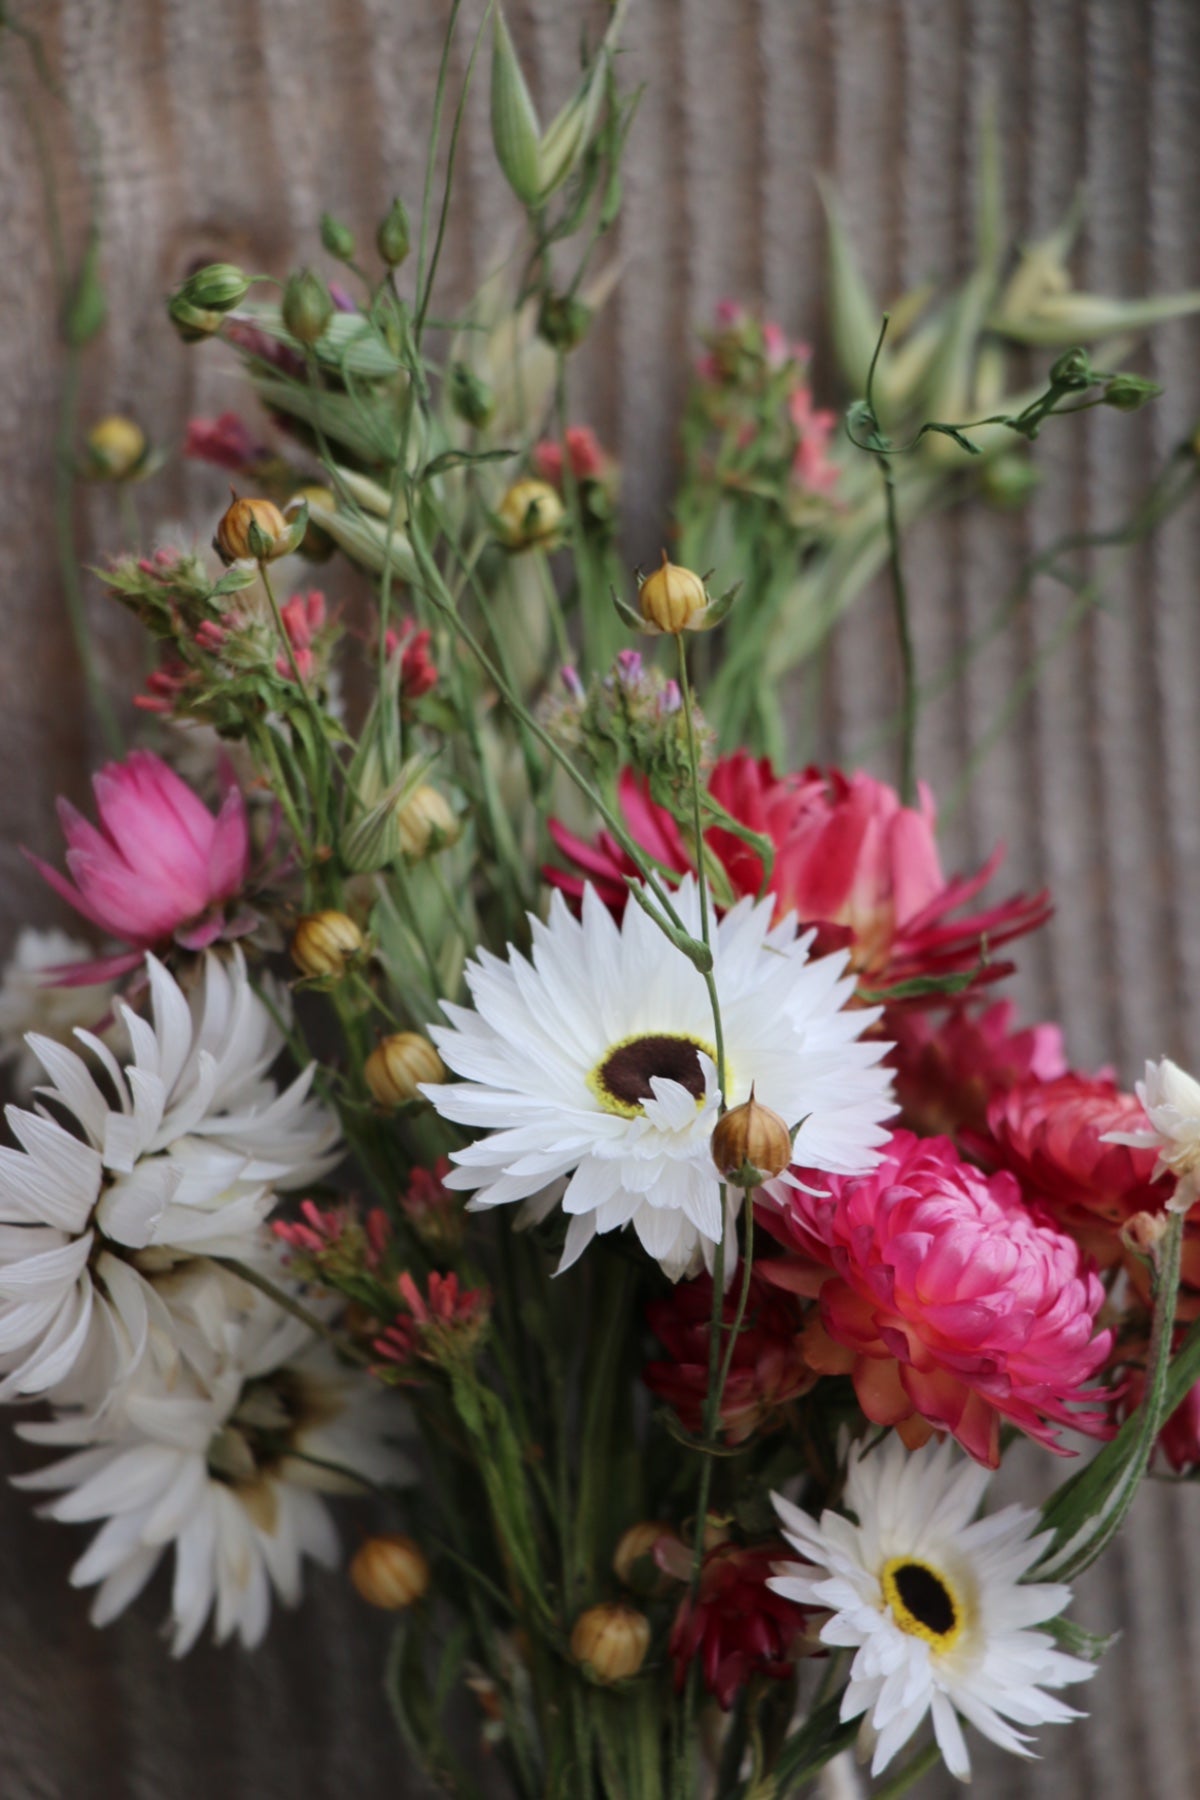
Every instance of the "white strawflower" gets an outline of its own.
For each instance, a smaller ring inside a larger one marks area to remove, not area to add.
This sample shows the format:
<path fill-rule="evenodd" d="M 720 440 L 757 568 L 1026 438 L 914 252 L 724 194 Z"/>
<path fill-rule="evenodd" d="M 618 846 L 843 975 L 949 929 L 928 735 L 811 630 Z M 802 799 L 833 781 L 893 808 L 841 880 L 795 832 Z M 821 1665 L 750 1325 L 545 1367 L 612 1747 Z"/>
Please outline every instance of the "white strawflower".
<path fill-rule="evenodd" d="M 864 1735 L 873 1749 L 871 1773 L 878 1776 L 931 1712 L 938 1747 L 951 1773 L 966 1782 L 971 1768 L 959 1716 L 1004 1749 L 1030 1756 L 1030 1738 L 1013 1727 L 1066 1721 L 1082 1715 L 1042 1690 L 1089 1679 L 1095 1666 L 1058 1650 L 1049 1635 L 1027 1629 L 1060 1615 L 1072 1597 L 1065 1585 L 1022 1582 L 1052 1534 L 1029 1535 L 1037 1512 L 1012 1505 L 985 1519 L 975 1516 L 991 1475 L 947 1441 L 909 1453 L 895 1434 L 876 1447 L 851 1454 L 844 1504 L 859 1522 L 827 1509 L 817 1521 L 776 1494 L 774 1498 L 786 1538 L 807 1562 L 779 1565 L 768 1586 L 795 1602 L 831 1613 L 819 1634 L 823 1643 L 856 1651 L 840 1710 L 843 1721 L 864 1714 Z"/>
<path fill-rule="evenodd" d="M 718 1178 L 708 1146 L 720 1103 L 712 1010 L 704 978 L 632 901 L 618 925 L 589 885 L 578 921 L 556 893 L 546 925 L 534 919 L 532 963 L 512 949 L 506 962 L 484 952 L 465 972 L 476 1010 L 446 1005 L 450 1028 L 430 1028 L 445 1063 L 466 1080 L 422 1088 L 442 1116 L 489 1134 L 455 1155 L 449 1186 L 474 1190 L 473 1209 L 526 1200 L 570 1173 L 561 1206 L 571 1218 L 561 1268 L 570 1266 L 596 1234 L 632 1226 L 645 1250 L 675 1279 L 703 1258 L 709 1266 L 723 1229 Z M 798 937 L 794 916 L 772 928 L 773 901 L 741 901 L 713 926 L 714 976 L 723 1022 L 728 1104 L 756 1096 L 798 1130 L 796 1162 L 847 1174 L 869 1169 L 887 1135 L 880 1124 L 893 1110 L 888 1071 L 878 1066 L 888 1045 L 860 1038 L 879 1013 L 846 1007 L 855 986 L 843 953 L 810 960 L 811 933 Z M 689 933 L 700 935 L 699 889 L 689 877 L 673 901 Z"/>
<path fill-rule="evenodd" d="M 124 1610 L 149 1580 L 169 1547 L 175 1552 L 169 1628 L 173 1655 L 186 1654 L 212 1614 L 216 1642 L 235 1636 L 252 1649 L 266 1633 L 273 1593 L 287 1607 L 299 1602 L 304 1557 L 328 1567 L 337 1562 L 337 1535 L 323 1493 L 359 1492 L 364 1484 L 392 1484 L 409 1477 L 408 1465 L 384 1437 L 398 1422 L 394 1398 L 360 1372 L 342 1367 L 308 1330 L 264 1295 L 208 1264 L 209 1312 L 223 1321 L 224 1349 L 207 1384 L 186 1364 L 167 1383 L 145 1364 L 117 1417 L 97 1434 L 90 1422 L 69 1416 L 18 1428 L 33 1442 L 83 1446 L 59 1462 L 17 1481 L 24 1488 L 61 1494 L 42 1510 L 60 1522 L 104 1522 L 70 1575 L 74 1586 L 97 1586 L 90 1617 L 100 1627 Z M 191 1294 L 193 1313 L 204 1313 L 205 1298 Z M 231 1305 L 230 1284 L 241 1292 Z"/>
<path fill-rule="evenodd" d="M 47 971 L 85 961 L 95 954 L 89 945 L 60 930 L 21 929 L 0 982 L 0 1066 L 13 1065 L 12 1089 L 25 1098 L 41 1075 L 41 1066 L 25 1039 L 30 1031 L 66 1043 L 77 1026 L 93 1026 L 109 1012 L 114 988 L 112 983 L 58 986 L 49 981 Z"/>
<path fill-rule="evenodd" d="M 115 1266 L 148 1251 L 159 1267 L 174 1255 L 246 1256 L 278 1190 L 309 1184 L 339 1157 L 337 1120 L 310 1096 L 311 1067 L 281 1093 L 266 1073 L 282 1046 L 282 1033 L 250 985 L 239 953 L 230 962 L 211 952 L 205 958 L 202 981 L 189 1000 L 161 964 L 147 956 L 153 1023 L 120 1008 L 133 1051 L 125 1066 L 90 1032 L 75 1034 L 100 1062 L 103 1087 L 80 1055 L 36 1034 L 29 1041 L 51 1083 L 38 1090 L 75 1129 L 69 1130 L 48 1112 L 7 1108 L 8 1123 L 21 1148 L 0 1150 L 0 1399 L 56 1391 L 85 1363 L 100 1403 L 116 1362 L 135 1357 L 145 1333 L 146 1299 L 138 1297 L 135 1271 Z"/>
<path fill-rule="evenodd" d="M 1200 1084 L 1170 1059 L 1164 1058 L 1158 1062 L 1147 1061 L 1144 1081 L 1138 1082 L 1135 1090 L 1147 1118 L 1149 1130 L 1108 1134 L 1103 1141 L 1159 1151 L 1155 1176 L 1170 1174 L 1178 1178 L 1175 1190 L 1166 1203 L 1167 1211 L 1187 1213 L 1200 1197 Z"/>

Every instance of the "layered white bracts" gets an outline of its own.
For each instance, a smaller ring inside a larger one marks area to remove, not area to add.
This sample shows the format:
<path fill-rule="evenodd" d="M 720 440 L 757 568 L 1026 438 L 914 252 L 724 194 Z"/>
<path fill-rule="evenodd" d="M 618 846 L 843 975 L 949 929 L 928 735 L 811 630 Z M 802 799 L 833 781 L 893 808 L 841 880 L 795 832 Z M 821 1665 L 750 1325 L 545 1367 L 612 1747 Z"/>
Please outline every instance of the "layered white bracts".
<path fill-rule="evenodd" d="M 704 976 L 635 903 L 618 924 L 589 884 L 578 921 L 556 893 L 547 924 L 532 918 L 532 962 L 511 949 L 506 962 L 484 952 L 466 970 L 475 1010 L 446 1005 L 449 1027 L 430 1029 L 443 1059 L 464 1080 L 422 1088 L 441 1115 L 487 1134 L 455 1156 L 448 1186 L 474 1190 L 472 1209 L 530 1200 L 569 1176 L 560 1204 L 570 1220 L 561 1268 L 569 1268 L 596 1234 L 632 1226 L 643 1247 L 673 1279 L 712 1261 L 723 1232 L 719 1179 L 708 1144 L 721 1107 L 713 1011 Z M 850 1174 L 868 1170 L 887 1136 L 882 1123 L 894 1110 L 888 1071 L 880 1065 L 888 1043 L 862 1038 L 879 1011 L 848 1008 L 855 984 L 844 953 L 811 959 L 812 931 L 800 936 L 794 916 L 772 925 L 773 900 L 735 904 L 712 928 L 713 975 L 722 1015 L 726 1101 L 737 1105 L 751 1093 L 798 1129 L 795 1161 L 808 1167 Z M 689 876 L 671 897 L 687 933 L 700 937 L 700 890 Z"/>

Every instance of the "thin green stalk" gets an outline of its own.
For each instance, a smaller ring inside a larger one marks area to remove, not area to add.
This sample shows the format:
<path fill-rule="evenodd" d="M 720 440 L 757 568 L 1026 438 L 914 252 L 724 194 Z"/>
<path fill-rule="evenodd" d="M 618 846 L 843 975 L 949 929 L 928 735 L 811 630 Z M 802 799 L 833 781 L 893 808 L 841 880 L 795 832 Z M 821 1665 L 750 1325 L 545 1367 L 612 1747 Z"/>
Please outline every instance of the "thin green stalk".
<path fill-rule="evenodd" d="M 240 1259 L 221 1256 L 220 1262 L 248 1284 L 264 1294 L 283 1310 L 298 1320 L 317 1336 L 325 1340 L 340 1355 L 365 1367 L 371 1366 L 371 1358 L 356 1345 L 335 1330 L 285 1290 Z"/>
<path fill-rule="evenodd" d="M 489 0 L 473 44 L 452 126 L 442 204 L 427 278 L 422 291 L 420 262 L 416 289 L 417 308 L 413 329 L 414 342 L 418 348 L 431 297 L 446 230 L 458 144 L 475 62 L 492 9 Z M 435 135 L 440 126 L 440 92 L 444 84 L 444 61 L 449 49 L 450 35 L 448 30 L 443 57 L 443 68 L 439 70 L 439 99 Z M 423 200 L 422 221 L 422 248 L 427 229 L 427 214 Z"/>
<path fill-rule="evenodd" d="M 450 52 L 462 0 L 452 0 L 437 76 L 426 162 L 418 240 L 415 291 L 419 295 L 423 288 L 437 151 L 440 134 L 442 113 L 447 83 Z"/>
<path fill-rule="evenodd" d="M 921 1778 L 936 1768 L 941 1760 L 941 1753 L 935 1740 L 927 1746 L 903 1768 L 876 1789 L 872 1800 L 894 1800 L 910 1791 Z"/>

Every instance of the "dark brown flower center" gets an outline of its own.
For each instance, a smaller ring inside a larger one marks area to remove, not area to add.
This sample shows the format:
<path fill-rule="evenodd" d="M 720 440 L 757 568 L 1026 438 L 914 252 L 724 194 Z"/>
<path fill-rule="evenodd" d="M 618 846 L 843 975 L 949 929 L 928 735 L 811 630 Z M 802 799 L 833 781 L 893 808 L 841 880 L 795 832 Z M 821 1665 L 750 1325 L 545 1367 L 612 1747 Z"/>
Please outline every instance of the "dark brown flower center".
<path fill-rule="evenodd" d="M 652 1078 L 658 1078 L 677 1082 L 699 1101 L 705 1095 L 705 1076 L 700 1060 L 701 1054 L 713 1055 L 708 1046 L 686 1036 L 667 1034 L 649 1034 L 630 1038 L 614 1047 L 592 1073 L 592 1086 L 607 1109 L 631 1115 L 640 1111 L 644 1101 L 653 1097 Z"/>
<path fill-rule="evenodd" d="M 956 1634 L 960 1621 L 954 1597 L 937 1573 L 925 1564 L 913 1561 L 900 1561 L 890 1566 L 887 1577 L 904 1613 L 897 1620 L 906 1629 L 920 1628 L 918 1633 L 941 1641 Z"/>

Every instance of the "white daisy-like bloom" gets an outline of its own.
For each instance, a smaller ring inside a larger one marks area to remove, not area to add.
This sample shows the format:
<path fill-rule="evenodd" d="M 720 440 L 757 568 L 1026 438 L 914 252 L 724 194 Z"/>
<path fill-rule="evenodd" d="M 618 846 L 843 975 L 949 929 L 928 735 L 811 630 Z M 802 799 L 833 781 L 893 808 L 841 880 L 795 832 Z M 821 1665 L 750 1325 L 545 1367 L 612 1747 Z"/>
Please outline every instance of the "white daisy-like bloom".
<path fill-rule="evenodd" d="M 134 1363 L 145 1335 L 147 1302 L 134 1267 L 161 1267 L 177 1255 L 245 1256 L 278 1191 L 311 1183 L 340 1157 L 337 1119 L 310 1096 L 312 1067 L 281 1093 L 267 1072 L 282 1047 L 282 1032 L 250 984 L 239 952 L 229 961 L 210 951 L 191 1001 L 161 964 L 147 956 L 153 1023 L 120 1008 L 131 1049 L 124 1066 L 95 1035 L 78 1029 L 76 1036 L 96 1057 L 104 1087 L 80 1054 L 37 1034 L 28 1041 L 49 1078 L 38 1111 L 7 1108 L 7 1120 L 20 1148 L 0 1147 L 0 1400 L 53 1393 L 76 1402 L 83 1394 L 59 1390 L 79 1372 L 92 1378 L 97 1403 L 116 1366 Z"/>
<path fill-rule="evenodd" d="M 223 1342 L 207 1383 L 187 1363 L 166 1383 L 144 1365 L 116 1417 L 98 1433 L 88 1421 L 72 1415 L 18 1428 L 32 1442 L 79 1447 L 59 1462 L 16 1480 L 24 1488 L 58 1494 L 42 1511 L 61 1522 L 102 1522 L 70 1577 L 74 1586 L 95 1586 L 91 1622 L 103 1627 L 126 1608 L 149 1581 L 168 1549 L 175 1553 L 169 1631 L 174 1656 L 187 1653 L 212 1615 L 216 1642 L 236 1636 L 249 1649 L 260 1643 L 269 1623 L 272 1595 L 288 1607 L 300 1601 L 304 1558 L 330 1568 L 338 1559 L 337 1534 L 323 1494 L 362 1492 L 364 1484 L 393 1485 L 410 1477 L 410 1466 L 385 1437 L 398 1423 L 394 1398 L 361 1371 L 346 1369 L 296 1319 L 216 1265 L 196 1262 L 190 1268 L 192 1324 L 206 1312 L 222 1322 Z"/>
<path fill-rule="evenodd" d="M 843 1721 L 864 1715 L 864 1746 L 873 1749 L 871 1773 L 878 1776 L 931 1712 L 938 1747 L 950 1772 L 963 1782 L 970 1778 L 970 1761 L 960 1721 L 964 1718 L 1005 1750 L 1031 1756 L 1030 1738 L 1016 1727 L 1069 1721 L 1082 1715 L 1045 1691 L 1091 1678 L 1095 1666 L 1058 1650 L 1049 1634 L 1028 1629 L 1060 1615 L 1072 1597 L 1066 1585 L 1023 1582 L 1053 1534 L 1029 1535 L 1038 1513 L 1013 1505 L 985 1518 L 975 1517 L 991 1475 L 945 1440 L 910 1453 L 893 1433 L 880 1446 L 851 1454 L 844 1503 L 859 1523 L 827 1509 L 819 1522 L 778 1495 L 773 1496 L 786 1538 L 807 1561 L 780 1565 L 768 1586 L 791 1600 L 831 1614 L 819 1632 L 822 1643 L 856 1651 L 840 1708 Z"/>
<path fill-rule="evenodd" d="M 41 1065 L 25 1039 L 30 1032 L 67 1043 L 77 1026 L 93 1026 L 108 1014 L 114 989 L 112 982 L 82 986 L 55 986 L 47 971 L 85 961 L 95 954 L 90 945 L 60 930 L 26 927 L 20 931 L 0 982 L 0 1066 L 11 1066 L 12 1089 L 24 1099 L 41 1076 Z"/>
<path fill-rule="evenodd" d="M 1147 1061 L 1144 1080 L 1137 1083 L 1135 1090 L 1147 1118 L 1147 1130 L 1108 1133 L 1103 1141 L 1158 1151 L 1155 1176 L 1174 1175 L 1177 1184 L 1166 1204 L 1167 1211 L 1187 1213 L 1200 1197 L 1200 1083 L 1167 1057 L 1157 1062 Z"/>
<path fill-rule="evenodd" d="M 557 893 L 546 924 L 532 919 L 532 962 L 512 949 L 506 961 L 484 952 L 465 971 L 475 1010 L 446 1004 L 447 1027 L 430 1028 L 442 1058 L 464 1081 L 422 1088 L 442 1117 L 488 1134 L 454 1155 L 448 1186 L 474 1190 L 473 1210 L 527 1200 L 569 1175 L 561 1203 L 570 1220 L 560 1269 L 570 1267 L 595 1235 L 631 1226 L 645 1249 L 674 1280 L 704 1259 L 709 1268 L 725 1225 L 709 1142 L 720 1106 L 712 1007 L 704 978 L 636 903 L 630 902 L 619 924 L 589 885 L 577 920 Z M 799 936 L 794 916 L 772 926 L 773 900 L 734 905 L 712 928 L 713 973 L 722 1017 L 728 1105 L 755 1095 L 798 1129 L 796 1162 L 850 1174 L 873 1167 L 893 1108 L 889 1072 L 879 1066 L 888 1044 L 860 1036 L 879 1012 L 847 1007 L 855 985 L 844 953 L 810 959 L 811 932 Z M 689 877 L 672 896 L 686 931 L 700 937 L 700 889 Z"/>

